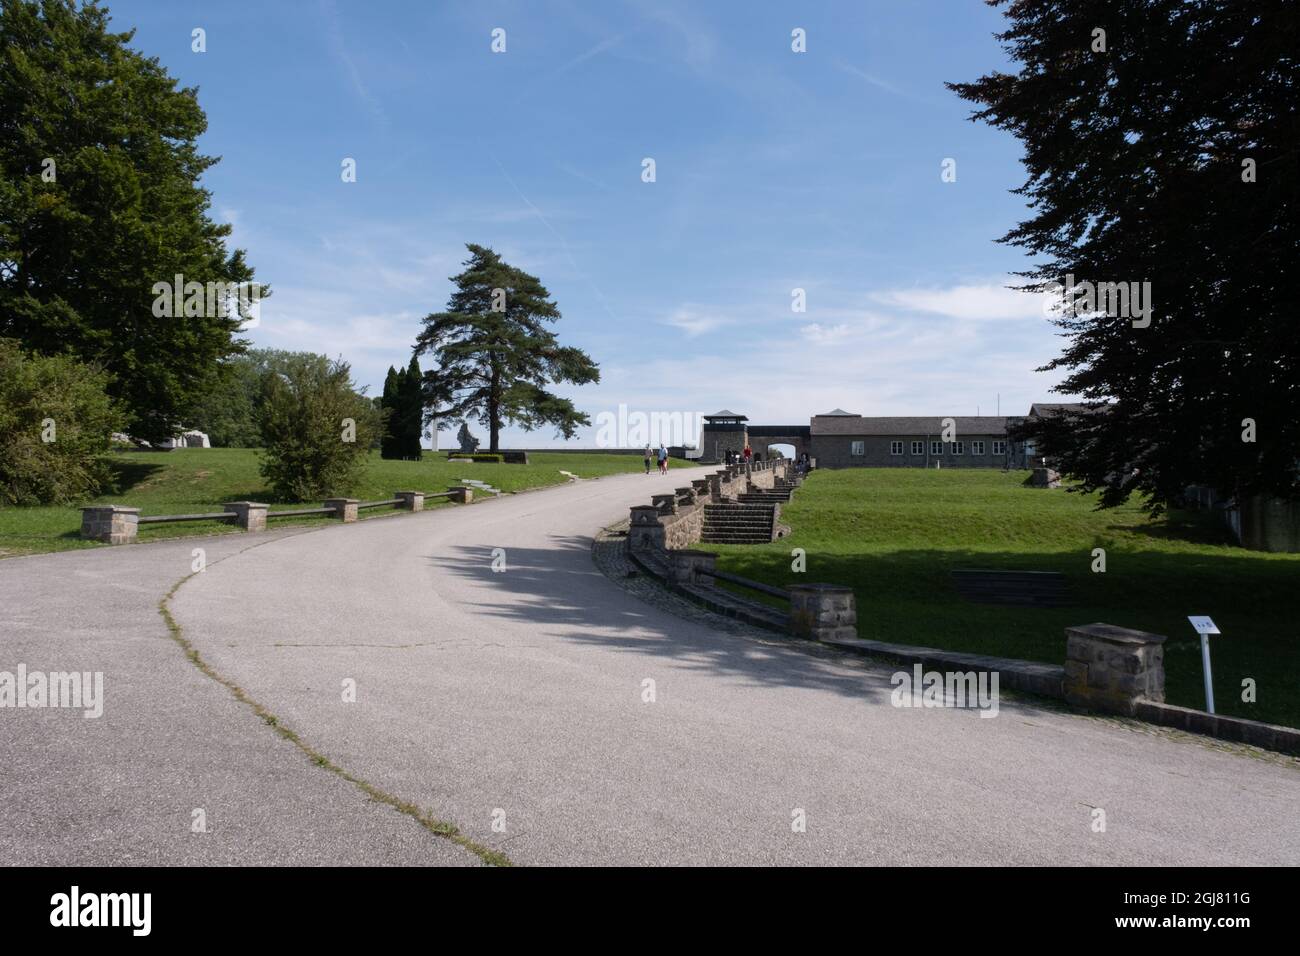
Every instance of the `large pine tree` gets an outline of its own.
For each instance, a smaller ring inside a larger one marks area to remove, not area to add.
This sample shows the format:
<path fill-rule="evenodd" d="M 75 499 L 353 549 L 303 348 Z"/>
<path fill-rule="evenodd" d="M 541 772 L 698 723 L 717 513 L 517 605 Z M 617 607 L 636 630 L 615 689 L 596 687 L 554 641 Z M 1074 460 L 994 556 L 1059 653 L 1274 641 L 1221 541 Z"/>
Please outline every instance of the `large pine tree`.
<path fill-rule="evenodd" d="M 210 196 L 198 180 L 217 160 L 200 154 L 196 142 L 207 126 L 193 88 L 179 88 L 159 62 L 128 47 L 133 34 L 109 32 L 107 11 L 93 2 L 79 5 L 70 0 L 0 0 L 0 337 L 17 337 L 28 349 L 47 354 L 69 353 L 102 366 L 113 376 L 109 389 L 127 408 L 131 433 L 148 440 L 170 437 L 217 374 L 220 359 L 241 350 L 238 316 L 155 317 L 153 285 L 181 274 L 187 282 L 247 282 L 254 276 L 241 251 L 227 252 L 228 225 L 213 222 L 208 213 Z"/>
<path fill-rule="evenodd" d="M 1149 327 L 1135 327 L 1130 317 L 1070 308 L 1058 318 L 1068 344 L 1044 370 L 1069 370 L 1058 390 L 1106 405 L 1101 413 L 1050 417 L 1031 426 L 1030 435 L 1086 489 L 1101 489 L 1103 505 L 1119 504 L 1135 491 L 1147 492 L 1155 509 L 1178 500 L 1187 484 L 1214 485 L 1222 494 L 1300 496 L 1300 332 L 1290 280 L 1300 264 L 1300 126 L 1296 4 L 1281 0 L 1012 0 L 1005 11 L 1010 26 L 999 37 L 1019 72 L 989 74 L 972 83 L 949 84 L 960 96 L 982 107 L 972 116 L 1012 133 L 1023 142 L 1028 180 L 1017 192 L 1027 199 L 1033 214 L 1001 239 L 1042 257 L 1026 277 L 1037 290 L 1072 275 L 1077 282 L 1150 282 L 1153 311 Z"/>
<path fill-rule="evenodd" d="M 599 368 L 582 349 L 559 346 L 555 334 L 546 326 L 562 316 L 539 279 L 505 263 L 492 249 L 468 243 L 469 256 L 463 272 L 451 279 L 457 285 L 445 312 L 428 315 L 415 347 L 415 355 L 432 354 L 437 367 L 424 373 L 424 403 L 430 418 L 449 423 L 473 418 L 488 428 L 490 450 L 499 451 L 499 431 L 507 421 L 529 430 L 552 424 L 562 437 L 571 438 L 579 426 L 591 424 L 588 416 L 575 408 L 572 402 L 548 391 L 547 386 L 555 382 L 582 384 L 599 381 Z"/>

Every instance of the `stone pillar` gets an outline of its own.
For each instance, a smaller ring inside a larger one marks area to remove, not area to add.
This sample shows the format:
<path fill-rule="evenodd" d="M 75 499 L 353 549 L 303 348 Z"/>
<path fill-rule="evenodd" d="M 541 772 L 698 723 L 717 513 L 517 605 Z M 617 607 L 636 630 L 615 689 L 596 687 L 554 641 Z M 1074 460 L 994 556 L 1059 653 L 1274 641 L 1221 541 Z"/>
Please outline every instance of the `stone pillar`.
<path fill-rule="evenodd" d="M 679 504 L 686 505 L 692 505 L 696 504 L 695 491 L 694 487 L 675 488 L 675 493 Z"/>
<path fill-rule="evenodd" d="M 707 573 L 714 570 L 717 553 L 686 549 L 668 550 L 670 580 L 675 584 L 684 585 L 697 585 L 712 586 L 713 577 Z"/>
<path fill-rule="evenodd" d="M 856 602 L 853 590 L 849 587 L 826 584 L 791 585 L 789 589 L 791 607 L 790 624 L 792 632 L 799 636 L 821 641 L 857 637 L 856 618 Z"/>
<path fill-rule="evenodd" d="M 138 526 L 139 508 L 116 505 L 82 507 L 81 538 L 89 540 L 93 540 L 115 544 L 124 544 L 136 540 Z"/>
<path fill-rule="evenodd" d="M 1033 468 L 1031 479 L 1031 487 L 1052 488 L 1056 488 L 1060 487 L 1060 476 L 1058 472 L 1052 469 L 1044 467 Z"/>
<path fill-rule="evenodd" d="M 675 494 L 662 494 L 652 496 L 652 503 L 659 509 L 660 513 L 673 514 L 677 514 L 677 503 Z"/>
<path fill-rule="evenodd" d="M 635 506 L 630 509 L 630 523 L 628 535 L 629 548 L 635 550 L 663 549 L 665 539 L 665 532 L 659 520 L 659 510 L 657 506 Z"/>
<path fill-rule="evenodd" d="M 1135 713 L 1137 701 L 1164 702 L 1163 644 L 1165 636 L 1098 623 L 1089 625 L 1066 628 L 1067 652 L 1064 670 L 1063 691 L 1068 702 L 1089 708 L 1130 715 Z"/>
<path fill-rule="evenodd" d="M 415 491 L 395 491 L 392 496 L 401 500 L 401 503 L 397 506 L 402 509 L 414 512 L 423 511 L 424 496 L 423 492 Z"/>
<path fill-rule="evenodd" d="M 324 507 L 332 509 L 335 517 L 346 523 L 357 522 L 357 507 L 360 499 L 340 498 L 332 498 L 324 500 Z"/>
<path fill-rule="evenodd" d="M 266 530 L 269 505 L 246 501 L 223 503 L 221 507 L 226 511 L 235 512 L 236 518 L 230 519 L 232 523 L 239 526 L 245 531 L 257 532 Z"/>
<path fill-rule="evenodd" d="M 460 504 L 470 504 L 473 500 L 473 489 L 466 486 L 455 486 L 448 489 L 451 493 L 450 500 Z"/>

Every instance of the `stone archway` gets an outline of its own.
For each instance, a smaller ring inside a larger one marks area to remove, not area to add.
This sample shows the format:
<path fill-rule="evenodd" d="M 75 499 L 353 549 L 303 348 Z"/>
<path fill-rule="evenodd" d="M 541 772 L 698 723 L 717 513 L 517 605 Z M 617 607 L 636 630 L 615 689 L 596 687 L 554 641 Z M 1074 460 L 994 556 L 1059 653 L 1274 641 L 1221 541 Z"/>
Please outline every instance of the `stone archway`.
<path fill-rule="evenodd" d="M 792 459 L 796 461 L 806 453 L 810 453 L 810 426 L 784 425 L 750 425 L 747 430 L 750 445 L 756 453 L 761 450 L 765 453 L 770 446 L 783 445 L 793 450 Z"/>

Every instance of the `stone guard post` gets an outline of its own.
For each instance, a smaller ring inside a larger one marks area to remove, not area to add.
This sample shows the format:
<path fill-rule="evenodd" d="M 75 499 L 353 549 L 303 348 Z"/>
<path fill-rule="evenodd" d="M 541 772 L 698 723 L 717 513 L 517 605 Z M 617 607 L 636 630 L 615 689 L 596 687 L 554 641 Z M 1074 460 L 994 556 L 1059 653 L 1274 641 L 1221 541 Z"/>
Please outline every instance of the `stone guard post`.
<path fill-rule="evenodd" d="M 1089 625 L 1066 628 L 1067 658 L 1064 667 L 1063 691 L 1068 702 L 1078 705 L 1133 716 L 1139 700 L 1164 702 L 1163 644 L 1165 636 L 1098 623 Z"/>
<path fill-rule="evenodd" d="M 334 516 L 345 523 L 357 522 L 357 507 L 360 499 L 340 498 L 332 498 L 324 500 L 324 507 L 329 508 L 334 511 Z"/>
<path fill-rule="evenodd" d="M 423 492 L 415 491 L 395 491 L 393 497 L 402 500 L 398 507 L 413 512 L 423 511 L 424 496 Z"/>
<path fill-rule="evenodd" d="M 665 538 L 664 530 L 659 521 L 659 508 L 653 505 L 635 506 L 630 509 L 630 525 L 628 535 L 629 547 L 635 550 L 658 549 L 664 548 Z"/>
<path fill-rule="evenodd" d="M 100 541 L 112 544 L 124 544 L 136 540 L 140 508 L 117 505 L 82 507 L 82 523 L 80 535 L 83 539 Z"/>
<path fill-rule="evenodd" d="M 473 500 L 473 492 L 472 488 L 465 486 L 454 486 L 447 489 L 451 492 L 450 499 L 451 501 L 462 504 L 470 504 Z"/>
<path fill-rule="evenodd" d="M 791 585 L 788 589 L 791 603 L 790 620 L 791 630 L 796 635 L 820 641 L 857 637 L 856 618 L 856 599 L 851 587 L 826 584 Z"/>
<path fill-rule="evenodd" d="M 246 501 L 221 503 L 223 510 L 233 512 L 237 515 L 230 522 L 249 532 L 257 532 L 266 530 L 269 505 L 265 504 Z"/>

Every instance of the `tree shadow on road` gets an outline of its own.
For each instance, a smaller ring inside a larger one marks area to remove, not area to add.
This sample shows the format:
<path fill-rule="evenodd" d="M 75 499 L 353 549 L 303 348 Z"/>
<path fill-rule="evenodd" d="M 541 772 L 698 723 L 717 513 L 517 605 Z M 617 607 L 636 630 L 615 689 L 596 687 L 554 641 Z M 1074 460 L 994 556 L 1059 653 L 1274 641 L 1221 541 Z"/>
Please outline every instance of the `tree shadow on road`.
<path fill-rule="evenodd" d="M 715 628 L 705 621 L 686 619 L 645 601 L 618 586 L 592 563 L 590 537 L 554 536 L 555 548 L 504 548 L 504 570 L 494 571 L 492 547 L 461 547 L 446 555 L 427 556 L 430 563 L 446 574 L 455 575 L 501 598 L 467 602 L 485 616 L 527 623 L 538 630 L 570 642 L 604 648 L 619 653 L 665 659 L 680 668 L 750 682 L 756 687 L 796 687 L 826 690 L 857 699 L 886 700 L 891 690 L 887 674 L 848 665 L 826 649 L 810 645 L 783 647 L 781 635 L 752 628 L 743 633 Z"/>

